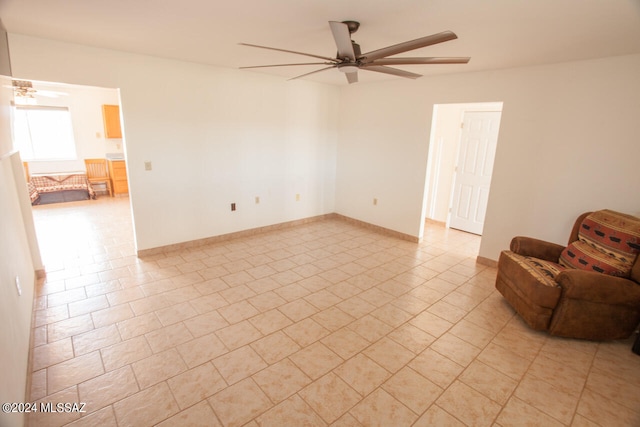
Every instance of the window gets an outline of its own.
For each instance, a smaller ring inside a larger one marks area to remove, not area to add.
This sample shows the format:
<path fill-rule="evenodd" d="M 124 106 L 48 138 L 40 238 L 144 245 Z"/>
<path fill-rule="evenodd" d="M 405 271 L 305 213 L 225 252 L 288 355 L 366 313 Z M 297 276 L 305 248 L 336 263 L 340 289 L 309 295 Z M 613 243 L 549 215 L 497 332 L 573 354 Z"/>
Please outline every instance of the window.
<path fill-rule="evenodd" d="M 26 105 L 16 105 L 14 119 L 14 139 L 15 149 L 20 151 L 21 158 L 26 161 L 41 160 L 76 160 L 76 151 L 69 109 L 65 107 L 57 107 Z"/>

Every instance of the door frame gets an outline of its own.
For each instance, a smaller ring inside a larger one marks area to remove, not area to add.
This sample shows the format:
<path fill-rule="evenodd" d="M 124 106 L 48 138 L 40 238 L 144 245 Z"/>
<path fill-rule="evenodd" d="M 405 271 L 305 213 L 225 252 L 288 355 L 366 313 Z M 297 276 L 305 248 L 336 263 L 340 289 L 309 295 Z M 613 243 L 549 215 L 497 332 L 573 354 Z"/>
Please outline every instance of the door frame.
<path fill-rule="evenodd" d="M 468 111 L 503 111 L 503 102 L 471 102 L 467 103 L 452 103 L 434 104 L 433 108 L 425 182 L 423 201 L 423 212 L 424 216 L 421 226 L 420 237 L 424 235 L 424 225 L 425 221 L 440 223 L 449 229 L 450 210 L 452 201 L 455 169 L 457 161 L 462 131 L 460 125 L 463 121 L 464 113 Z"/>

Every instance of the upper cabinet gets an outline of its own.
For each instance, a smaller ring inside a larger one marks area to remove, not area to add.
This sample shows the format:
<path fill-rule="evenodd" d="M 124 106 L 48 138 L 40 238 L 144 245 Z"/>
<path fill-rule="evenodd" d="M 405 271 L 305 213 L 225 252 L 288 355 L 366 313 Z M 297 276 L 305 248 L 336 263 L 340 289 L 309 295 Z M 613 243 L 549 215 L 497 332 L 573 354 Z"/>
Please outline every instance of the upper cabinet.
<path fill-rule="evenodd" d="M 102 105 L 105 134 L 105 138 L 122 138 L 119 107 L 118 105 Z"/>

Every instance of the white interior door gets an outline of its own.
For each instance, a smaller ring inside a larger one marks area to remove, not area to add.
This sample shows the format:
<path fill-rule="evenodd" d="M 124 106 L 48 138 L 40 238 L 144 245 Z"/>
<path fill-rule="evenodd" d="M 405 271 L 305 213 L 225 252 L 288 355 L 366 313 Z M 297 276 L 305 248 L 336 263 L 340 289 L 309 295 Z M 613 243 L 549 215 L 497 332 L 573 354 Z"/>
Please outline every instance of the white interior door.
<path fill-rule="evenodd" d="M 468 111 L 464 113 L 461 137 L 449 223 L 449 227 L 477 234 L 482 234 L 487 205 L 500 122 L 501 112 L 490 112 Z"/>

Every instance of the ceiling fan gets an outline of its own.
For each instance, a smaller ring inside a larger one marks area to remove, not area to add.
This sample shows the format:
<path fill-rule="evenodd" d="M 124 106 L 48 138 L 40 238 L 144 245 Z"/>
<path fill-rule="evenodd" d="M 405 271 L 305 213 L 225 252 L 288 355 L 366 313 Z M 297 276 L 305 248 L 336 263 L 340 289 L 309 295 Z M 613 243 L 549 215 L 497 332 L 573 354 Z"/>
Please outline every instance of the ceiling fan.
<path fill-rule="evenodd" d="M 363 54 L 358 44 L 351 39 L 351 35 L 358 30 L 360 23 L 356 21 L 330 21 L 329 25 L 338 50 L 335 58 L 283 49 L 244 43 L 240 43 L 240 45 L 296 54 L 324 60 L 324 62 L 317 62 L 265 65 L 239 67 L 243 69 L 305 65 L 329 65 L 326 67 L 294 77 L 290 80 L 297 79 L 330 69 L 335 68 L 344 73 L 349 84 L 358 82 L 358 70 L 372 71 L 402 77 L 416 79 L 422 75 L 391 67 L 395 65 L 454 64 L 465 64 L 469 62 L 470 57 L 408 57 L 388 58 L 391 56 L 432 45 L 452 40 L 458 38 L 452 31 L 446 31 L 397 44 L 372 51 Z"/>
<path fill-rule="evenodd" d="M 67 94 L 63 92 L 59 92 L 43 90 L 36 90 L 33 86 L 33 82 L 26 80 L 12 80 L 12 87 L 14 91 L 15 96 L 21 98 L 27 98 L 34 99 L 36 94 L 48 97 L 57 97 L 61 95 L 66 96 Z"/>

